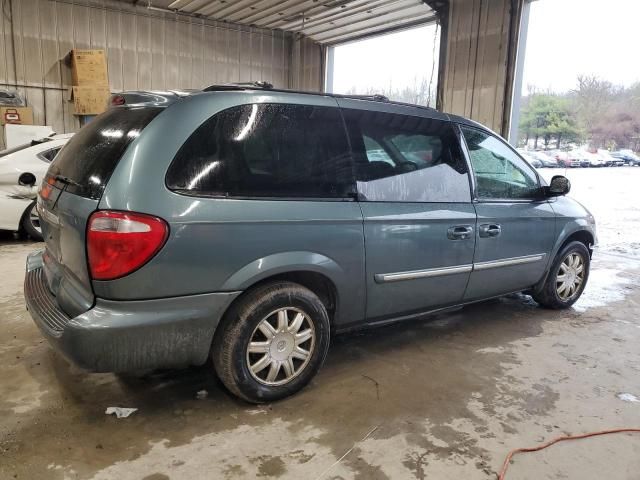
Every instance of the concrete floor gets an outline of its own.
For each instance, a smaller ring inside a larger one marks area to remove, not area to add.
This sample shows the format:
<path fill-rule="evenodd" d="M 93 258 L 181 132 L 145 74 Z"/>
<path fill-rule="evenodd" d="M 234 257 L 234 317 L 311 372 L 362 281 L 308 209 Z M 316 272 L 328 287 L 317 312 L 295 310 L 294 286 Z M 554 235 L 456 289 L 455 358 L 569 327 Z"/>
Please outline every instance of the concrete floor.
<path fill-rule="evenodd" d="M 627 392 L 640 397 L 640 239 L 639 168 L 570 171 L 574 196 L 590 206 L 599 223 L 601 245 L 594 258 L 592 275 L 583 297 L 571 310 L 559 312 L 540 309 L 528 296 L 519 295 L 468 307 L 456 313 L 335 338 L 323 370 L 308 388 L 293 398 L 260 408 L 237 401 L 224 391 L 208 367 L 135 376 L 85 373 L 69 365 L 48 347 L 24 310 L 21 287 L 25 254 L 41 245 L 14 241 L 8 236 L 0 244 L 1 285 L 0 301 L 0 479 L 224 479 L 269 477 L 287 479 L 493 479 L 509 449 L 533 445 L 562 434 L 640 425 L 640 403 L 622 401 L 616 395 Z M 517 456 L 509 471 L 508 479 L 606 478 L 640 478 L 640 435 L 624 434 L 559 444 L 545 451 Z M 124 420 L 103 414 L 108 406 L 138 407 L 138 411 Z M 209 396 L 198 400 L 196 392 L 205 389 Z"/>

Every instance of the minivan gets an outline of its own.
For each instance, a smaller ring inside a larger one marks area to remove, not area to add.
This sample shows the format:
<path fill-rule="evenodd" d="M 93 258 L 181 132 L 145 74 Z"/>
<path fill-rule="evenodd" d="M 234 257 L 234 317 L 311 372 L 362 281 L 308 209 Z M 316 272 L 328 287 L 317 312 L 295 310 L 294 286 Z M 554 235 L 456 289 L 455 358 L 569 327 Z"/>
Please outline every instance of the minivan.
<path fill-rule="evenodd" d="M 26 259 L 25 298 L 33 319 L 52 345 L 77 365 L 100 373 L 205 364 L 208 359 L 227 389 L 249 402 L 271 402 L 298 391 L 318 372 L 327 353 L 331 335 L 353 329 L 396 322 L 523 290 L 546 308 L 569 308 L 581 295 L 587 282 L 595 235 L 595 219 L 583 206 L 565 196 L 571 186 L 565 177 L 555 176 L 549 184 L 500 137 L 473 121 L 420 106 L 396 103 L 380 96 L 362 97 L 282 91 L 264 84 L 213 86 L 199 92 L 136 92 L 114 96 L 113 106 L 84 127 L 68 142 L 50 166 L 37 200 L 46 247 Z"/>

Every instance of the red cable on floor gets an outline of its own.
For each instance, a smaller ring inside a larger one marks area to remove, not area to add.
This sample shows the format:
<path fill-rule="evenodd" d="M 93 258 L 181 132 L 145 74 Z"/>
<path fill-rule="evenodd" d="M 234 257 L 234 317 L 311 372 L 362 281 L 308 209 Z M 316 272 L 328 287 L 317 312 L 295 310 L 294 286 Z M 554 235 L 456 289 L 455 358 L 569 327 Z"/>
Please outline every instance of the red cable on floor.
<path fill-rule="evenodd" d="M 535 447 L 525 448 L 518 448 L 510 451 L 506 457 L 497 480 L 504 480 L 511 460 L 513 456 L 519 453 L 533 452 L 541 450 L 561 441 L 581 439 L 602 435 L 617 433 L 640 433 L 640 428 L 623 428 L 619 429 L 606 430 L 577 435 L 570 435 L 558 437 Z"/>

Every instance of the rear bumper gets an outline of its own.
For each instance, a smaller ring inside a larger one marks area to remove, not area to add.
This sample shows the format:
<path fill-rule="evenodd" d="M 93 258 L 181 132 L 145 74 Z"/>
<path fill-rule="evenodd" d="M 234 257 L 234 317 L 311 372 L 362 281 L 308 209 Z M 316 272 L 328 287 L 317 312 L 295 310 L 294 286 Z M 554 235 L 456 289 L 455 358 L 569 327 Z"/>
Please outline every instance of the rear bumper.
<path fill-rule="evenodd" d="M 59 308 L 54 295 L 48 289 L 42 267 L 42 252 L 36 252 L 28 256 L 24 288 L 26 305 L 35 323 L 53 347 L 75 364 L 88 370 L 99 372 L 121 372 L 152 368 L 198 365 L 206 361 L 217 324 L 227 308 L 240 292 L 213 293 L 171 298 L 134 301 L 117 301 L 98 299 L 90 310 L 76 317 L 71 318 Z"/>

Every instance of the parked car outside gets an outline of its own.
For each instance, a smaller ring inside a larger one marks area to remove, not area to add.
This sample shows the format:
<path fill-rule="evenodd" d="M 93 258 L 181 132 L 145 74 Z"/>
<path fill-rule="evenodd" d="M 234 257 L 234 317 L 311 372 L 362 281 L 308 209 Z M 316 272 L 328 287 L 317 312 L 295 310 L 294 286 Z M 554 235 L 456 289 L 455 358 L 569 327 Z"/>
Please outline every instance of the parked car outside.
<path fill-rule="evenodd" d="M 297 392 L 318 372 L 328 351 L 331 333 L 401 321 L 435 311 L 524 290 L 545 308 L 566 309 L 578 299 L 587 285 L 596 221 L 582 205 L 565 196 L 571 186 L 565 177 L 555 176 L 549 184 L 500 137 L 475 122 L 428 108 L 390 102 L 384 99 L 301 93 L 263 88 L 228 85 L 177 98 L 168 95 L 161 101 L 113 107 L 79 130 L 51 165 L 37 199 L 47 246 L 27 258 L 24 295 L 32 318 L 53 346 L 82 368 L 104 372 L 204 364 L 210 356 L 217 374 L 229 391 L 250 402 L 270 402 Z"/>
<path fill-rule="evenodd" d="M 36 240 L 42 240 L 39 219 L 35 208 L 38 185 L 44 177 L 51 161 L 73 134 L 60 134 L 51 136 L 9 149 L 0 152 L 0 229 L 23 232 Z"/>
<path fill-rule="evenodd" d="M 625 162 L 631 165 L 640 165 L 640 157 L 631 150 L 629 149 L 622 149 L 620 151 L 624 157 Z"/>
<path fill-rule="evenodd" d="M 553 157 L 546 152 L 540 151 L 533 151 L 528 153 L 540 162 L 542 167 L 547 168 L 555 168 L 559 166 L 558 161 Z"/>
<path fill-rule="evenodd" d="M 604 156 L 603 156 L 598 153 L 591 152 L 587 151 L 582 152 L 589 163 L 588 167 L 603 167 L 607 166 L 607 161 Z"/>
<path fill-rule="evenodd" d="M 611 153 L 611 156 L 619 160 L 622 160 L 626 165 L 635 166 L 640 166 L 640 158 L 636 155 L 630 150 L 619 150 L 621 151 Z"/>
<path fill-rule="evenodd" d="M 568 152 L 559 150 L 555 150 L 548 153 L 552 156 L 552 157 L 556 159 L 559 167 L 568 168 L 574 166 L 571 161 L 570 161 L 568 156 Z M 580 166 L 578 162 L 575 166 Z"/>
<path fill-rule="evenodd" d="M 530 154 L 530 152 L 521 149 L 517 149 L 517 151 L 520 155 L 523 158 L 532 166 L 535 168 L 540 168 L 542 167 L 542 163 L 536 158 Z"/>
<path fill-rule="evenodd" d="M 589 162 L 586 158 L 583 152 L 576 150 L 572 150 L 567 152 L 562 161 L 564 167 L 569 167 L 574 168 L 578 167 L 589 166 Z"/>
<path fill-rule="evenodd" d="M 604 162 L 606 166 L 620 166 L 624 165 L 624 160 L 613 157 L 609 151 L 604 149 L 598 149 L 597 154 Z"/>

